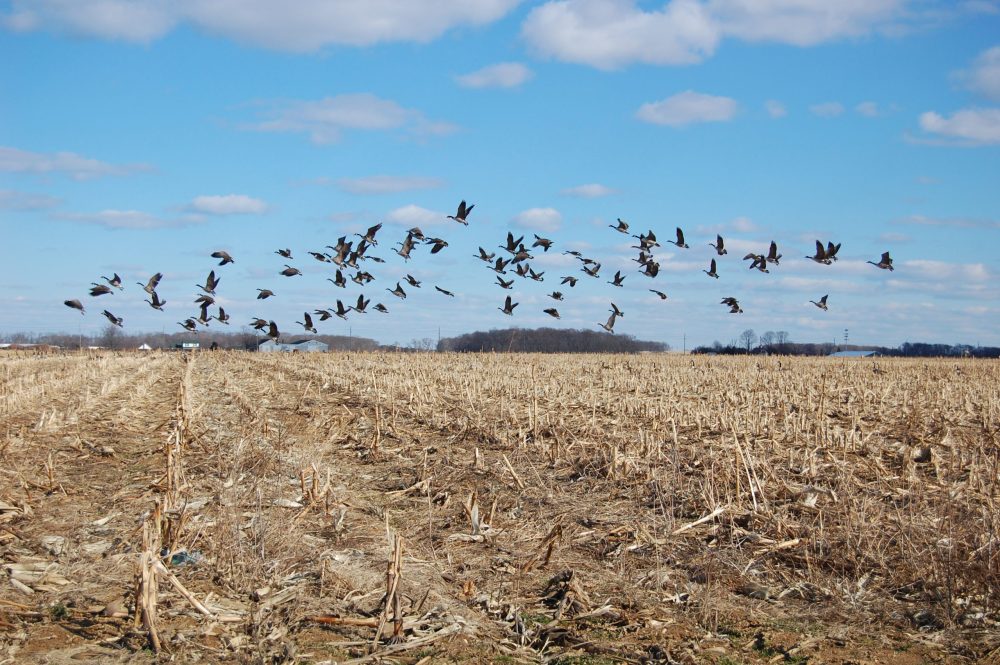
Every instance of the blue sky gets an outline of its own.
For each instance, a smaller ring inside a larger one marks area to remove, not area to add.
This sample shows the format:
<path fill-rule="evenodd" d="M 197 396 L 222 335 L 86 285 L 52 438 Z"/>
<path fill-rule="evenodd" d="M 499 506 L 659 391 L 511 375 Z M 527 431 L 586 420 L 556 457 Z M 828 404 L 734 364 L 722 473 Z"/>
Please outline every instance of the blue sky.
<path fill-rule="evenodd" d="M 849 328 L 851 342 L 895 345 L 907 340 L 1000 344 L 1000 259 L 1000 2 L 918 0 L 671 0 L 664 2 L 605 0 L 441 2 L 301 0 L 290 5 L 259 0 L 0 0 L 0 211 L 4 276 L 0 289 L 0 332 L 99 332 L 108 308 L 132 331 L 180 330 L 176 322 L 197 313 L 193 300 L 218 248 L 232 253 L 237 263 L 220 268 L 219 299 L 238 326 L 259 315 L 294 333 L 302 311 L 353 302 L 361 292 L 390 307 L 390 315 L 358 314 L 317 325 L 323 333 L 365 335 L 388 343 L 512 325 L 596 328 L 613 300 L 625 313 L 615 330 L 680 346 L 735 339 L 743 329 L 786 330 L 796 341 L 832 341 Z M 307 255 L 380 221 L 374 284 L 340 290 L 326 281 L 335 268 Z M 494 251 L 508 231 L 552 238 L 556 246 L 529 263 L 546 274 L 542 283 L 516 278 L 513 292 L 496 287 L 494 273 L 472 257 L 479 245 Z M 635 233 L 656 230 L 661 274 L 652 280 L 638 273 L 628 238 L 606 227 L 620 216 Z M 414 224 L 451 244 L 436 256 L 419 246 L 408 264 L 390 250 Z M 745 252 L 765 252 L 774 239 L 785 258 L 767 274 L 748 271 Z M 165 313 L 149 309 L 136 282 L 161 271 Z M 123 292 L 91 299 L 87 285 L 116 270 L 129 286 Z M 815 239 L 843 243 L 839 261 L 829 267 L 808 261 Z M 403 303 L 384 291 L 407 273 L 426 281 Z M 716 232 L 724 236 L 731 252 L 719 260 L 719 280 L 705 276 Z M 602 262 L 601 279 L 587 278 L 565 249 L 576 249 Z M 446 219 L 463 197 L 476 205 L 467 228 Z M 304 277 L 283 278 L 278 248 L 289 247 Z M 867 264 L 888 250 L 896 263 L 892 274 Z M 690 250 L 666 244 L 676 226 L 683 227 Z M 512 318 L 496 310 L 508 293 L 520 304 Z M 745 314 L 732 316 L 718 301 L 737 296 Z M 84 301 L 86 317 L 61 305 L 69 297 Z M 623 289 L 606 283 L 618 268 L 628 273 Z M 559 287 L 559 276 L 580 275 L 576 288 Z M 255 301 L 256 288 L 271 288 L 276 298 Z M 829 293 L 829 312 L 808 303 Z M 454 301 L 432 290 L 434 283 L 457 293 Z M 541 311 L 555 304 L 563 317 L 556 322 Z M 556 288 L 566 294 L 561 304 L 545 296 Z M 648 288 L 668 293 L 662 302 Z"/>

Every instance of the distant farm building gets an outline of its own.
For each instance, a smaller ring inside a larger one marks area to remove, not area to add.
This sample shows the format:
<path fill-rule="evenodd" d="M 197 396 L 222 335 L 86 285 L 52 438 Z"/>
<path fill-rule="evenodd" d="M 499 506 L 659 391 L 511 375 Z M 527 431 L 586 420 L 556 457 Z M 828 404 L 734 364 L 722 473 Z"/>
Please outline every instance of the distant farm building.
<path fill-rule="evenodd" d="M 258 347 L 258 351 L 263 352 L 325 352 L 329 350 L 328 344 L 315 340 L 305 340 L 289 343 L 278 343 L 270 339 L 261 343 Z"/>
<path fill-rule="evenodd" d="M 865 358 L 874 357 L 879 354 L 873 350 L 851 350 L 849 351 L 840 351 L 831 353 L 829 357 L 846 358 Z"/>
<path fill-rule="evenodd" d="M 147 343 L 144 343 L 137 347 L 137 350 L 147 351 L 151 351 L 152 347 Z"/>
<path fill-rule="evenodd" d="M 176 344 L 174 348 L 180 350 L 196 350 L 200 349 L 200 342 L 187 341 Z"/>

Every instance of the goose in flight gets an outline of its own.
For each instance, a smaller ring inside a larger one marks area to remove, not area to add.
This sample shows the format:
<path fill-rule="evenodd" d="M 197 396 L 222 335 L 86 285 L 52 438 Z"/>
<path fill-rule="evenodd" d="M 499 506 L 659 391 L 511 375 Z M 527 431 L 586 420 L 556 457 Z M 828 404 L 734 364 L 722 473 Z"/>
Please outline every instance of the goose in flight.
<path fill-rule="evenodd" d="M 461 224 L 468 226 L 467 217 L 471 212 L 475 206 L 475 204 L 467 205 L 465 200 L 462 200 L 458 206 L 455 215 L 448 215 L 447 217 Z"/>
<path fill-rule="evenodd" d="M 422 283 L 411 275 L 406 273 L 405 279 L 410 285 L 416 288 L 420 288 Z"/>
<path fill-rule="evenodd" d="M 515 268 L 515 272 L 517 276 L 522 277 L 527 277 L 529 269 L 530 269 L 530 265 L 526 264 L 516 264 Z"/>
<path fill-rule="evenodd" d="M 280 338 L 280 333 L 277 325 L 273 320 L 268 323 L 268 331 L 267 336 L 272 340 L 276 341 Z"/>
<path fill-rule="evenodd" d="M 412 233 L 408 232 L 405 240 L 401 243 L 399 249 L 395 250 L 398 255 L 408 261 L 410 258 L 410 254 L 414 246 L 414 239 L 415 237 Z"/>
<path fill-rule="evenodd" d="M 645 264 L 643 269 L 640 273 L 651 278 L 655 278 L 658 274 L 660 268 L 660 264 L 654 261 L 650 261 Z"/>
<path fill-rule="evenodd" d="M 894 270 L 893 266 L 893 262 L 888 251 L 883 253 L 882 253 L 880 261 L 877 263 L 870 261 L 865 262 L 874 265 L 878 268 L 882 269 L 886 269 L 890 271 Z"/>
<path fill-rule="evenodd" d="M 91 297 L 96 297 L 107 294 L 113 294 L 112 290 L 109 286 L 97 283 L 93 283 L 89 293 Z"/>
<path fill-rule="evenodd" d="M 827 257 L 826 251 L 822 244 L 819 240 L 816 240 L 816 250 L 814 255 L 804 257 L 821 264 L 828 265 L 832 264 L 832 260 Z"/>
<path fill-rule="evenodd" d="M 510 290 L 515 280 L 512 279 L 508 281 L 504 281 L 500 275 L 497 275 L 496 279 L 499 286 L 504 289 Z"/>
<path fill-rule="evenodd" d="M 301 276 L 302 274 L 300 270 L 285 264 L 285 269 L 278 273 L 282 275 L 287 277 L 296 276 L 296 275 Z"/>
<path fill-rule="evenodd" d="M 474 257 L 479 259 L 487 263 L 492 263 L 496 255 L 495 253 L 487 253 L 485 249 L 480 246 L 479 249 L 479 255 L 474 255 Z"/>
<path fill-rule="evenodd" d="M 738 300 L 733 297 L 726 297 L 721 300 L 721 304 L 723 304 L 730 307 L 730 313 L 733 314 L 739 313 L 743 313 L 743 311 L 739 304 Z"/>
<path fill-rule="evenodd" d="M 70 300 L 65 300 L 64 303 L 66 306 L 80 311 L 81 315 L 85 314 L 85 310 L 84 307 L 80 301 L 76 299 L 72 299 Z"/>
<path fill-rule="evenodd" d="M 758 269 L 760 272 L 767 273 L 770 271 L 766 268 L 767 262 L 766 257 L 762 254 L 758 254 L 748 253 L 742 260 L 752 260 L 752 262 L 748 269 Z"/>
<path fill-rule="evenodd" d="M 325 278 L 336 286 L 342 288 L 346 288 L 347 283 L 342 271 L 338 269 L 335 274 L 335 278 Z"/>
<path fill-rule="evenodd" d="M 365 235 L 355 234 L 361 237 L 363 243 L 368 243 L 368 244 L 377 246 L 377 241 L 375 237 L 377 232 L 382 228 L 382 222 L 368 228 Z"/>
<path fill-rule="evenodd" d="M 655 294 L 662 300 L 666 300 L 668 296 L 663 292 L 653 289 L 649 289 L 649 291 Z"/>
<path fill-rule="evenodd" d="M 362 286 L 366 285 L 375 279 L 373 275 L 366 271 L 360 271 L 351 277 L 351 280 L 357 284 Z"/>
<path fill-rule="evenodd" d="M 223 250 L 213 252 L 210 256 L 213 258 L 221 259 L 220 260 L 219 266 L 223 266 L 230 263 L 234 263 L 234 260 L 229 253 Z"/>
<path fill-rule="evenodd" d="M 710 263 L 710 266 L 709 270 L 702 270 L 709 276 L 717 279 L 720 277 L 717 273 L 717 264 L 715 259 L 713 258 Z"/>
<path fill-rule="evenodd" d="M 515 263 L 519 263 L 528 260 L 535 258 L 527 250 L 523 244 L 521 244 L 511 260 Z"/>
<path fill-rule="evenodd" d="M 189 318 L 182 322 L 178 322 L 178 326 L 179 325 L 187 331 L 196 333 L 198 332 L 196 320 Z"/>
<path fill-rule="evenodd" d="M 158 272 L 149 279 L 144 286 L 141 282 L 137 282 L 138 285 L 142 286 L 144 291 L 149 294 L 152 295 L 159 283 L 163 276 L 162 273 Z"/>
<path fill-rule="evenodd" d="M 673 244 L 679 248 L 684 248 L 686 249 L 690 247 L 685 243 L 683 231 L 680 227 L 676 227 L 676 241 L 667 241 Z"/>
<path fill-rule="evenodd" d="M 216 303 L 214 297 L 204 294 L 198 297 L 194 302 L 196 304 L 200 306 L 205 305 L 211 305 Z"/>
<path fill-rule="evenodd" d="M 195 285 L 207 294 L 211 295 L 215 295 L 215 289 L 221 281 L 221 278 L 217 278 L 213 269 L 207 277 L 204 285 Z"/>
<path fill-rule="evenodd" d="M 515 240 L 512 233 L 508 231 L 506 243 L 505 245 L 499 245 L 497 246 L 511 254 L 516 254 L 520 245 L 522 244 L 523 236 Z"/>
<path fill-rule="evenodd" d="M 341 300 L 336 300 L 337 308 L 334 314 L 343 320 L 347 320 L 347 315 L 351 310 L 352 308 L 344 306 Z"/>
<path fill-rule="evenodd" d="M 778 253 L 778 248 L 776 242 L 772 240 L 770 243 L 769 250 L 768 254 L 766 258 L 766 262 L 774 264 L 778 266 L 782 255 Z"/>
<path fill-rule="evenodd" d="M 258 293 L 257 299 L 266 299 L 275 295 L 275 293 L 268 289 L 257 289 Z"/>
<path fill-rule="evenodd" d="M 600 263 L 596 263 L 591 267 L 585 265 L 581 270 L 592 277 L 597 278 L 601 265 Z"/>
<path fill-rule="evenodd" d="M 102 275 L 101 278 L 108 282 L 109 285 L 123 291 L 123 289 L 121 277 L 117 273 L 113 273 L 112 279 Z"/>
<path fill-rule="evenodd" d="M 435 285 L 435 289 L 439 292 L 447 296 L 454 298 L 455 294 L 452 292 Z"/>
<path fill-rule="evenodd" d="M 102 313 L 110 322 L 112 324 L 121 328 L 123 327 L 123 319 L 114 315 L 114 314 L 107 310 L 103 310 Z"/>
<path fill-rule="evenodd" d="M 568 283 L 571 288 L 575 286 L 578 281 L 578 278 L 573 276 L 566 276 L 562 278 L 561 284 L 566 284 Z"/>
<path fill-rule="evenodd" d="M 549 296 L 551 298 L 557 301 L 563 301 L 564 299 L 563 295 L 561 292 L 557 291 L 553 291 Z"/>
<path fill-rule="evenodd" d="M 534 271 L 529 265 L 528 268 L 528 274 L 529 278 L 535 281 L 540 282 L 544 281 L 543 276 L 545 271 L 539 272 Z"/>
<path fill-rule="evenodd" d="M 144 299 L 144 303 L 145 302 L 149 303 L 152 308 L 163 312 L 162 306 L 166 304 L 166 301 L 160 299 L 157 293 L 154 291 L 152 294 L 152 300 L 148 299 Z"/>
<path fill-rule="evenodd" d="M 553 244 L 552 240 L 538 236 L 537 234 L 533 234 L 535 238 L 535 241 L 532 245 L 532 247 L 542 247 L 544 252 L 547 252 Z"/>
<path fill-rule="evenodd" d="M 651 230 L 645 235 L 641 234 L 637 236 L 633 235 L 632 237 L 637 238 L 639 241 L 637 248 L 649 250 L 653 247 L 660 247 L 660 244 L 656 240 L 655 233 Z"/>
<path fill-rule="evenodd" d="M 322 262 L 332 262 L 331 257 L 325 253 L 320 252 L 308 251 L 307 253 L 311 255 L 315 260 Z"/>
<path fill-rule="evenodd" d="M 296 323 L 303 326 L 306 331 L 315 334 L 317 332 L 313 324 L 312 318 L 308 312 L 304 312 L 304 321 L 297 321 Z"/>
<path fill-rule="evenodd" d="M 608 319 L 606 323 L 598 323 L 598 325 L 610 333 L 614 334 L 613 328 L 615 324 L 616 318 L 616 314 L 612 313 Z"/>
<path fill-rule="evenodd" d="M 215 318 L 222 324 L 229 325 L 230 317 L 220 305 L 218 313 Z"/>
<path fill-rule="evenodd" d="M 505 303 L 503 307 L 498 307 L 504 314 L 509 315 L 513 315 L 513 310 L 517 307 L 519 303 L 512 303 L 512 298 L 508 295 L 505 300 Z"/>
<path fill-rule="evenodd" d="M 506 267 L 510 264 L 511 260 L 509 259 L 505 260 L 502 258 L 497 258 L 495 264 L 490 269 L 499 274 L 506 274 Z"/>
<path fill-rule="evenodd" d="M 617 218 L 617 224 L 615 225 L 609 224 L 608 226 L 613 229 L 619 232 L 624 234 L 628 234 L 629 224 L 620 218 Z"/>
<path fill-rule="evenodd" d="M 838 261 L 837 255 L 842 243 L 835 244 L 829 241 L 828 240 L 826 251 L 826 257 L 833 261 Z"/>
<path fill-rule="evenodd" d="M 724 246 L 724 241 L 721 235 L 717 234 L 717 240 L 715 244 L 709 243 L 716 251 L 719 256 L 724 255 L 728 253 Z"/>
<path fill-rule="evenodd" d="M 393 294 L 401 299 L 405 299 L 407 296 L 406 292 L 401 287 L 399 282 L 397 282 L 395 289 L 390 289 L 386 288 L 386 290 Z"/>
<path fill-rule="evenodd" d="M 616 317 L 624 318 L 624 312 L 618 308 L 616 304 L 612 302 L 611 305 L 611 310 L 608 311 L 612 312 Z"/>
<path fill-rule="evenodd" d="M 379 303 L 374 306 L 375 310 L 386 314 L 390 311 L 381 303 Z"/>
<path fill-rule="evenodd" d="M 364 295 L 360 293 L 356 305 L 352 308 L 358 313 L 362 314 L 366 313 L 366 309 L 369 303 L 370 303 L 370 299 L 365 299 Z"/>
<path fill-rule="evenodd" d="M 250 325 L 257 330 L 262 330 L 268 326 L 268 321 L 260 318 L 254 317 Z"/>
<path fill-rule="evenodd" d="M 543 310 L 543 312 L 557 319 L 561 318 L 557 309 L 555 308 L 548 308 Z"/>
<path fill-rule="evenodd" d="M 828 295 L 824 295 L 819 301 L 809 301 L 823 311 L 828 311 L 827 301 Z"/>
<path fill-rule="evenodd" d="M 332 318 L 333 314 L 329 311 L 324 309 L 317 309 L 313 311 L 313 314 L 319 317 L 320 322 L 324 322 L 331 318 Z"/>
<path fill-rule="evenodd" d="M 208 303 L 202 303 L 198 317 L 194 319 L 199 323 L 205 326 L 208 326 L 213 317 L 208 314 Z"/>
<path fill-rule="evenodd" d="M 623 282 L 626 276 L 622 276 L 620 271 L 616 271 L 615 276 L 614 274 L 613 280 L 606 282 L 612 285 L 619 288 L 623 287 Z"/>
<path fill-rule="evenodd" d="M 275 251 L 275 253 L 286 259 L 292 259 L 292 253 L 290 249 L 279 249 Z"/>
<path fill-rule="evenodd" d="M 433 245 L 429 253 L 434 254 L 439 253 L 443 249 L 448 246 L 448 242 L 442 239 L 438 238 L 429 238 L 425 240 L 426 245 L 427 244 Z"/>

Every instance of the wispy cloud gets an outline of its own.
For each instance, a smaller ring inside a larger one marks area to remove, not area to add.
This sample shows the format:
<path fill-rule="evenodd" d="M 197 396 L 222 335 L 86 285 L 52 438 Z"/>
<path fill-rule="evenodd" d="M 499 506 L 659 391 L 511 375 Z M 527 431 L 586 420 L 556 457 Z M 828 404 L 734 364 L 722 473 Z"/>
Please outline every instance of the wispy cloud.
<path fill-rule="evenodd" d="M 0 190 L 0 210 L 16 210 L 20 211 L 39 210 L 54 207 L 62 201 L 58 198 L 46 195 L 12 190 Z"/>
<path fill-rule="evenodd" d="M 814 115 L 827 118 L 836 117 L 844 113 L 844 107 L 840 102 L 831 101 L 812 105 L 808 108 Z"/>
<path fill-rule="evenodd" d="M 382 131 L 397 130 L 409 135 L 421 137 L 450 134 L 458 129 L 451 123 L 430 120 L 421 111 L 406 108 L 392 100 L 384 99 L 370 93 L 354 93 L 328 97 L 318 100 L 288 100 L 263 102 L 269 109 L 262 114 L 267 118 L 243 127 L 254 131 L 271 132 L 305 133 L 316 144 L 328 144 L 338 142 L 345 131 Z"/>
<path fill-rule="evenodd" d="M 912 215 L 907 217 L 894 220 L 894 223 L 905 225 L 938 227 L 958 229 L 1000 229 L 1000 221 L 980 219 L 958 218 L 947 218 L 929 217 L 921 215 Z"/>
<path fill-rule="evenodd" d="M 969 69 L 957 72 L 956 76 L 964 83 L 966 87 L 978 93 L 991 100 L 1000 101 L 1000 46 L 994 46 L 981 53 L 973 62 Z"/>
<path fill-rule="evenodd" d="M 113 229 L 134 229 L 138 230 L 179 227 L 203 223 L 203 218 L 192 215 L 169 219 L 160 217 L 146 212 L 135 210 L 127 210 L 107 209 L 93 213 L 66 213 L 55 216 L 59 220 L 91 224 Z"/>
<path fill-rule="evenodd" d="M 455 77 L 456 82 L 463 87 L 476 89 L 485 88 L 513 88 L 521 85 L 534 76 L 532 72 L 525 64 L 514 62 L 504 62 L 482 68 L 476 71 Z"/>
<path fill-rule="evenodd" d="M 776 119 L 785 117 L 787 114 L 787 110 L 784 104 L 776 100 L 769 100 L 765 102 L 765 109 L 770 117 Z"/>
<path fill-rule="evenodd" d="M 992 145 L 1000 143 L 1000 108 L 967 108 L 955 112 L 947 117 L 934 112 L 924 112 L 919 119 L 921 129 L 928 133 L 942 137 L 940 144 L 954 146 L 972 146 Z"/>
<path fill-rule="evenodd" d="M 877 103 L 872 101 L 865 101 L 855 105 L 855 111 L 859 114 L 868 117 L 876 117 L 881 113 Z"/>
<path fill-rule="evenodd" d="M 737 101 L 727 97 L 709 95 L 689 90 L 659 101 L 643 104 L 636 113 L 637 118 L 649 123 L 679 127 L 695 123 L 724 122 L 731 120 L 736 115 L 738 108 Z"/>
<path fill-rule="evenodd" d="M 152 171 L 151 165 L 140 164 L 116 165 L 70 152 L 38 153 L 0 145 L 0 172 L 39 174 L 62 174 L 81 181 L 94 179 L 106 176 L 122 176 L 137 172 Z"/>
<path fill-rule="evenodd" d="M 533 208 L 525 210 L 515 215 L 512 221 L 518 227 L 530 230 L 548 232 L 554 232 L 560 229 L 562 221 L 562 216 L 560 212 L 553 208 L 548 207 L 544 208 Z"/>
<path fill-rule="evenodd" d="M 240 194 L 229 194 L 227 195 L 204 195 L 194 198 L 186 208 L 193 212 L 213 215 L 262 214 L 268 210 L 268 206 L 263 200 Z"/>
<path fill-rule="evenodd" d="M 597 183 L 590 183 L 563 189 L 560 193 L 565 196 L 581 198 L 598 198 L 612 195 L 617 193 L 616 189 Z"/>
<path fill-rule="evenodd" d="M 359 195 L 373 195 L 397 193 L 419 190 L 440 188 L 444 186 L 444 181 L 438 178 L 415 176 L 402 176 L 377 175 L 368 177 L 352 178 L 341 178 L 333 181 L 337 188 L 347 193 Z M 328 184 L 326 182 L 317 184 Z"/>

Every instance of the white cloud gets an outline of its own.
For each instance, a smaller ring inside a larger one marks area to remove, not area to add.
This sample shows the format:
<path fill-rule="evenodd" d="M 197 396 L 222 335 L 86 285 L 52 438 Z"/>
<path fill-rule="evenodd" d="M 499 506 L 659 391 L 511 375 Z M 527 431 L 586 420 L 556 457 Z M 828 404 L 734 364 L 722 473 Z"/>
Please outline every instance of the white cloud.
<path fill-rule="evenodd" d="M 911 236 L 902 233 L 890 232 L 879 234 L 878 239 L 880 242 L 891 243 L 906 243 L 912 240 Z"/>
<path fill-rule="evenodd" d="M 115 165 L 69 152 L 45 153 L 37 153 L 0 145 L 0 172 L 43 174 L 57 173 L 66 175 L 77 180 L 88 180 L 111 175 L 125 175 L 136 172 L 153 170 L 150 166 L 142 164 L 122 165 Z"/>
<path fill-rule="evenodd" d="M 96 213 L 70 213 L 57 216 L 61 220 L 87 223 L 115 229 L 152 229 L 183 226 L 200 223 L 201 219 L 192 216 L 175 219 L 164 219 L 143 211 L 107 209 Z"/>
<path fill-rule="evenodd" d="M 445 184 L 441 179 L 428 177 L 376 175 L 367 177 L 355 178 L 341 178 L 336 181 L 336 186 L 342 191 L 353 194 L 362 195 L 372 195 L 394 193 L 426 189 L 440 188 Z"/>
<path fill-rule="evenodd" d="M 735 100 L 727 97 L 709 95 L 688 90 L 660 101 L 643 104 L 636 113 L 637 118 L 646 122 L 677 127 L 699 122 L 722 122 L 731 120 L 737 113 L 738 106 Z"/>
<path fill-rule="evenodd" d="M 457 27 L 483 25 L 497 20 L 517 4 L 518 0 L 438 0 L 432 4 L 406 0 L 296 0 L 293 10 L 271 0 L 51 0 L 12 0 L 10 13 L 1 18 L 8 29 L 22 31 L 45 29 L 101 38 L 147 43 L 163 36 L 182 23 L 241 42 L 272 49 L 300 52 L 314 51 L 333 44 L 359 46 L 395 41 L 428 42 Z"/>
<path fill-rule="evenodd" d="M 408 205 L 395 209 L 386 214 L 385 218 L 387 222 L 407 227 L 418 226 L 430 226 L 444 224 L 447 220 L 447 214 L 442 212 L 433 211 L 413 204 Z"/>
<path fill-rule="evenodd" d="M 515 215 L 512 221 L 518 227 L 535 231 L 554 232 L 560 230 L 562 219 L 562 215 L 555 208 L 533 208 L 525 210 Z"/>
<path fill-rule="evenodd" d="M 775 119 L 785 117 L 787 114 L 787 110 L 783 103 L 776 100 L 769 100 L 765 102 L 765 108 L 770 117 Z"/>
<path fill-rule="evenodd" d="M 894 222 L 898 224 L 951 228 L 974 229 L 1000 229 L 1000 221 L 991 220 L 960 218 L 937 218 L 920 215 L 912 215 Z"/>
<path fill-rule="evenodd" d="M 456 130 L 454 125 L 429 120 L 419 110 L 403 108 L 396 101 L 381 98 L 369 93 L 355 93 L 334 96 L 315 101 L 299 100 L 271 102 L 272 109 L 266 113 L 270 118 L 250 125 L 246 129 L 268 132 L 300 132 L 309 134 L 312 141 L 319 144 L 333 143 L 340 140 L 344 130 L 358 130 L 375 131 L 400 130 L 419 136 L 448 134 Z"/>
<path fill-rule="evenodd" d="M 522 24 L 522 35 L 537 52 L 559 60 L 589 65 L 601 69 L 616 69 L 635 62 L 660 65 L 677 65 L 697 63 L 713 53 L 720 38 L 718 28 L 711 20 L 703 4 L 694 0 L 670 0 L 660 10 L 644 11 L 631 0 L 554 0 L 534 8 Z"/>
<path fill-rule="evenodd" d="M 197 197 L 188 205 L 188 209 L 194 212 L 215 215 L 252 214 L 260 214 L 266 212 L 268 208 L 267 204 L 262 200 L 239 194 L 231 194 L 227 195 L 203 195 Z"/>
<path fill-rule="evenodd" d="M 855 111 L 861 115 L 868 117 L 877 117 L 880 113 L 877 103 L 870 101 L 864 101 L 855 106 Z"/>
<path fill-rule="evenodd" d="M 975 60 L 970 69 L 959 73 L 959 77 L 964 81 L 967 87 L 981 94 L 990 99 L 1000 101 L 1000 46 L 995 46 L 981 53 Z"/>
<path fill-rule="evenodd" d="M 954 112 L 949 118 L 934 112 L 924 112 L 919 119 L 920 126 L 924 131 L 944 137 L 948 145 L 963 145 L 970 146 L 996 144 L 1000 143 L 1000 108 L 969 108 Z"/>
<path fill-rule="evenodd" d="M 729 224 L 734 231 L 748 233 L 753 232 L 758 230 L 758 226 L 753 221 L 746 217 L 737 217 Z"/>
<path fill-rule="evenodd" d="M 471 73 L 455 77 L 458 84 L 468 88 L 511 88 L 519 86 L 531 78 L 533 74 L 531 70 L 522 63 L 510 62 L 505 62 L 485 67 Z"/>
<path fill-rule="evenodd" d="M 562 195 L 581 198 L 598 198 L 616 194 L 617 190 L 598 183 L 591 183 L 576 186 L 564 189 L 560 192 Z"/>
<path fill-rule="evenodd" d="M 537 52 L 560 60 L 588 65 L 602 69 L 615 69 L 634 63 L 677 65 L 696 63 L 713 54 L 723 38 L 732 37 L 753 42 L 770 42 L 806 46 L 865 35 L 875 30 L 895 28 L 899 22 L 914 18 L 907 6 L 909 0 L 839 0 L 835 3 L 804 0 L 667 0 L 657 8 L 643 9 L 636 0 L 549 0 L 531 11 L 522 26 L 522 35 Z"/>
<path fill-rule="evenodd" d="M 924 278 L 937 281 L 986 282 L 991 280 L 992 276 L 988 268 L 982 263 L 961 264 L 930 260 L 921 260 L 915 259 L 901 262 L 900 266 L 909 271 L 917 272 Z"/>
<path fill-rule="evenodd" d="M 0 190 L 0 210 L 16 210 L 20 211 L 37 210 L 54 207 L 60 203 L 60 199 L 48 195 L 23 192 L 12 190 Z"/>
<path fill-rule="evenodd" d="M 816 104 L 809 107 L 810 111 L 815 115 L 822 117 L 835 117 L 840 115 L 844 112 L 844 108 L 842 104 L 838 102 L 823 102 L 825 103 Z"/>

